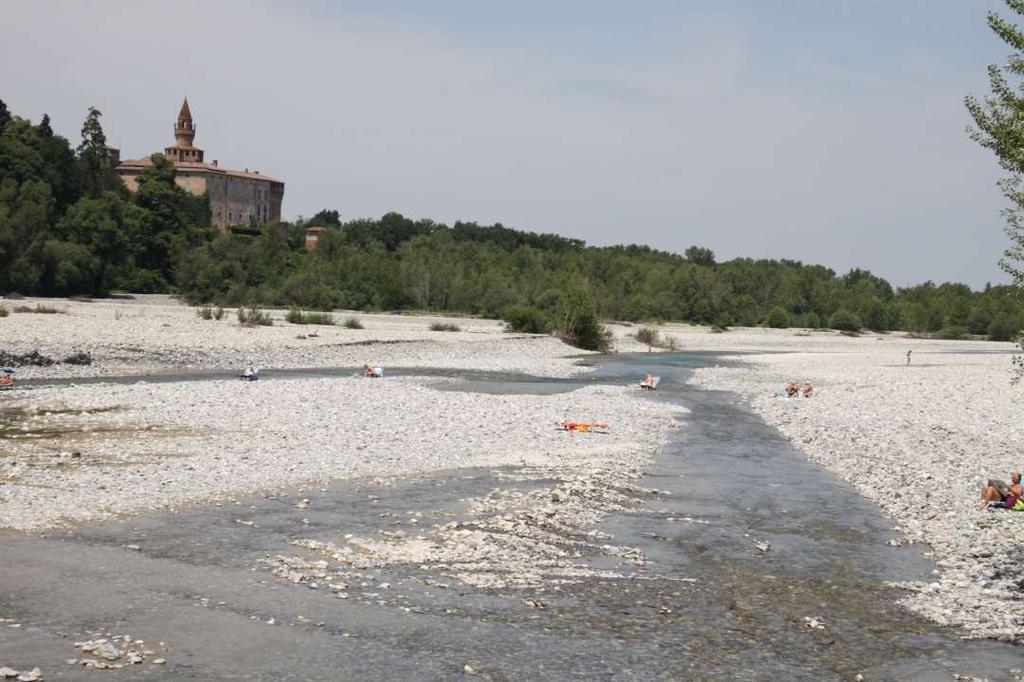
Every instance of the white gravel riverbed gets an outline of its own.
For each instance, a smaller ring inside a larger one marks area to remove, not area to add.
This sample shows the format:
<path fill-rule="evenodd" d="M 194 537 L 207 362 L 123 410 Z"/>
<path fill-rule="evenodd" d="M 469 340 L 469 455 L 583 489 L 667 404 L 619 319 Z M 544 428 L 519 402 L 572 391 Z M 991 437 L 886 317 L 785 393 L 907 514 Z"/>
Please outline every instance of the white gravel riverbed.
<path fill-rule="evenodd" d="M 1019 641 L 1024 637 L 1024 513 L 997 511 L 981 512 L 974 509 L 982 483 L 990 478 L 1009 479 L 1009 472 L 1024 469 L 1022 406 L 1022 386 L 1011 386 L 1010 354 L 983 352 L 1008 349 L 1009 344 L 951 344 L 916 342 L 911 365 L 906 365 L 906 345 L 880 344 L 869 338 L 840 340 L 830 351 L 743 356 L 741 368 L 698 369 L 692 383 L 708 388 L 738 392 L 747 399 L 754 410 L 791 440 L 794 446 L 853 485 L 892 519 L 908 542 L 928 543 L 939 568 L 934 583 L 905 585 L 915 591 L 905 602 L 910 609 L 944 624 L 964 626 L 972 635 Z M 787 381 L 808 381 L 816 386 L 813 399 L 779 397 Z M 982 351 L 975 354 L 949 353 L 956 349 Z"/>
<path fill-rule="evenodd" d="M 341 478 L 393 476 L 470 466 L 598 464 L 611 458 L 642 464 L 660 446 L 678 408 L 647 399 L 624 387 L 591 387 L 552 396 L 478 394 L 435 390 L 427 379 L 400 378 L 366 379 L 352 377 L 248 382 L 223 380 L 168 383 L 103 384 L 29 390 L 4 395 L 0 451 L 0 528 L 39 529 L 66 521 L 88 520 L 153 508 L 170 508 L 202 500 L 221 499 L 241 493 L 324 483 Z M 555 429 L 559 419 L 601 421 L 611 425 L 608 434 L 575 434 Z"/>
<path fill-rule="evenodd" d="M 35 351 L 59 361 L 74 353 L 83 352 L 92 355 L 92 365 L 57 364 L 49 367 L 18 367 L 18 378 L 103 376 L 153 371 L 243 368 L 250 364 L 266 369 L 359 366 L 366 362 L 384 366 L 433 367 L 519 372 L 549 376 L 566 376 L 579 371 L 574 358 L 588 353 L 548 336 L 513 334 L 505 332 L 501 321 L 424 315 L 371 314 L 341 311 L 334 313 L 336 325 L 298 325 L 285 322 L 285 310 L 267 310 L 274 322 L 271 326 L 244 327 L 239 324 L 234 309 L 227 309 L 222 320 L 204 320 L 196 315 L 196 310 L 165 296 L 152 295 L 126 301 L 108 299 L 85 302 L 57 299 L 0 300 L 0 306 L 12 311 L 7 317 L 0 317 L 0 351 L 21 354 Z M 455 325 L 460 331 L 430 331 L 433 323 Z M 356 318 L 364 329 L 349 329 L 343 325 L 350 318 Z M 34 310 L 41 306 L 57 313 L 13 312 L 19 308 Z"/>

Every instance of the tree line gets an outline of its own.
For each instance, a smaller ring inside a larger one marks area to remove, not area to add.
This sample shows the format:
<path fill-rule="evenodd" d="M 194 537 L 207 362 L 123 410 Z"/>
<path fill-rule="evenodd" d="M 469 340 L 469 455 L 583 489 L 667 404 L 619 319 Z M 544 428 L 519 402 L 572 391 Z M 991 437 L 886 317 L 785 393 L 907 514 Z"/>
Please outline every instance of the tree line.
<path fill-rule="evenodd" d="M 0 100 L 0 293 L 51 295 L 103 295 L 117 289 L 144 292 L 166 291 L 173 286 L 173 261 L 189 243 L 200 243 L 208 229 L 208 203 L 204 197 L 194 197 L 175 184 L 173 163 L 161 155 L 154 156 L 152 165 L 140 175 L 138 192 L 129 193 L 113 169 L 98 110 L 90 108 L 81 129 L 81 143 L 74 149 L 66 138 L 54 133 L 46 114 L 38 124 L 11 114 Z"/>
<path fill-rule="evenodd" d="M 719 263 L 711 250 L 694 245 L 680 255 L 639 245 L 589 246 L 581 240 L 468 222 L 445 224 L 388 213 L 380 218 L 342 222 L 336 210 L 324 210 L 309 219 L 264 226 L 257 235 L 210 229 L 208 203 L 174 185 L 174 164 L 158 153 L 139 179 L 139 191 L 129 194 L 112 170 L 98 111 L 89 109 L 77 149 L 52 131 L 46 116 L 38 125 L 11 114 L 0 104 L 0 293 L 102 295 L 115 290 L 176 293 L 196 304 L 297 306 L 310 309 L 396 310 L 409 308 L 506 318 L 514 329 L 558 332 L 592 346 L 604 342 L 597 319 L 686 321 L 713 325 L 898 330 L 955 338 L 968 334 L 1010 339 L 1024 326 L 1024 310 L 1017 287 L 987 286 L 979 292 L 956 282 L 899 288 L 861 268 L 840 275 L 827 267 L 794 261 L 739 258 Z M 303 246 L 306 226 L 328 227 L 311 252 Z"/>

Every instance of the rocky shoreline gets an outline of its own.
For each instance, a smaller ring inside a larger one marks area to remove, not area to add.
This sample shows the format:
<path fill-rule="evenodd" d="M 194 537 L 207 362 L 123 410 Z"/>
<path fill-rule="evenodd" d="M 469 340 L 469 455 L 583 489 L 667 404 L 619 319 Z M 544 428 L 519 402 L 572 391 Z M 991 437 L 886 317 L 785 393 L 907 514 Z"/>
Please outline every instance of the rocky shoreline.
<path fill-rule="evenodd" d="M 900 584 L 913 592 L 903 601 L 906 607 L 941 624 L 962 626 L 970 635 L 1020 643 L 1024 640 L 1024 513 L 975 510 L 981 484 L 989 478 L 1008 478 L 1008 473 L 1024 468 L 1020 447 L 1024 429 L 1020 420 L 1019 389 L 1010 385 L 1010 355 L 915 352 L 913 363 L 907 367 L 904 355 L 865 347 L 863 341 L 850 339 L 847 352 L 743 356 L 744 367 L 698 369 L 692 383 L 705 388 L 738 392 L 765 419 L 812 459 L 852 484 L 893 520 L 906 542 L 927 544 L 938 567 L 935 582 Z M 787 381 L 809 381 L 816 387 L 813 399 L 786 399 L 780 395 Z"/>

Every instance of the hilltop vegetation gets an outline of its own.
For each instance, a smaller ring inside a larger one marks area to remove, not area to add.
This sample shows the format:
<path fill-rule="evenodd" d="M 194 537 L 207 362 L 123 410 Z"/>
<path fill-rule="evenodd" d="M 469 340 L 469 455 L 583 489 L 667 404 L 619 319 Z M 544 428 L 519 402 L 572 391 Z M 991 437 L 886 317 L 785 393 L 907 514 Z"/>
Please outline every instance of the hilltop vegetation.
<path fill-rule="evenodd" d="M 4 103 L 0 103 L 0 292 L 55 295 L 103 295 L 114 289 L 153 292 L 166 290 L 172 282 L 172 254 L 207 225 L 206 199 L 189 195 L 174 184 L 174 166 L 163 156 L 154 157 L 155 164 L 140 177 L 140 190 L 131 196 L 113 172 L 98 110 L 90 109 L 83 125 L 81 143 L 73 151 L 67 139 L 54 133 L 46 115 L 38 125 L 9 113 Z"/>
<path fill-rule="evenodd" d="M 285 231 L 271 226 L 256 238 L 222 234 L 192 250 L 175 271 L 178 288 L 189 300 L 236 305 L 249 302 L 320 309 L 342 308 L 384 310 L 407 308 L 468 313 L 509 319 L 517 329 L 546 331 L 564 329 L 564 317 L 581 308 L 607 320 L 682 320 L 722 326 L 831 327 L 844 329 L 903 330 L 955 337 L 969 333 L 1010 339 L 1021 326 L 1021 300 L 1015 287 L 994 286 L 977 293 L 964 284 L 924 284 L 899 290 L 866 270 L 853 270 L 841 276 L 826 267 L 791 261 L 737 259 L 717 264 L 710 250 L 694 247 L 681 256 L 641 246 L 588 247 L 579 240 L 459 222 L 450 227 L 427 220 L 412 221 L 392 212 L 379 219 L 337 223 L 320 236 L 316 250 L 307 254 L 302 245 L 302 222 Z M 322 215 L 308 223 L 323 225 Z"/>
<path fill-rule="evenodd" d="M 639 245 L 594 247 L 575 239 L 460 221 L 450 226 L 389 213 L 377 220 L 340 221 L 337 211 L 324 210 L 309 220 L 265 226 L 257 236 L 211 231 L 205 197 L 193 197 L 174 185 L 174 166 L 159 154 L 143 175 L 138 193 L 128 194 L 112 171 L 97 111 L 90 109 L 77 150 L 50 129 L 47 118 L 37 125 L 9 114 L 0 103 L 0 293 L 102 295 L 116 289 L 135 291 L 175 291 L 195 304 L 295 306 L 306 310 L 391 310 L 409 308 L 504 317 L 513 329 L 558 333 L 587 347 L 599 347 L 604 341 L 598 319 L 640 320 L 679 320 L 718 325 L 900 330 L 950 337 L 974 333 L 1002 340 L 1014 337 L 1024 321 L 1019 293 L 1015 287 L 993 286 L 977 292 L 962 284 L 924 284 L 899 290 L 864 269 L 839 275 L 826 267 L 785 260 L 736 259 L 718 264 L 711 250 L 694 246 L 679 255 Z M 328 226 L 313 252 L 304 250 L 304 225 Z"/>

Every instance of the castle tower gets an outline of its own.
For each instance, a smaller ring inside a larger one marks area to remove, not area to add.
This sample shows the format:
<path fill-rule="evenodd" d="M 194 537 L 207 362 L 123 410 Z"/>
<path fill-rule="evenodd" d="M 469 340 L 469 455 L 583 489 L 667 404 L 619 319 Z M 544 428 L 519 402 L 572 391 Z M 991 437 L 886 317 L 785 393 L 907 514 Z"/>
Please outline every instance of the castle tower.
<path fill-rule="evenodd" d="M 195 135 L 195 128 L 186 96 L 180 110 L 174 129 L 176 143 L 172 146 L 165 148 L 165 154 L 173 161 L 177 163 L 186 162 L 203 163 L 203 150 L 192 145 Z"/>

